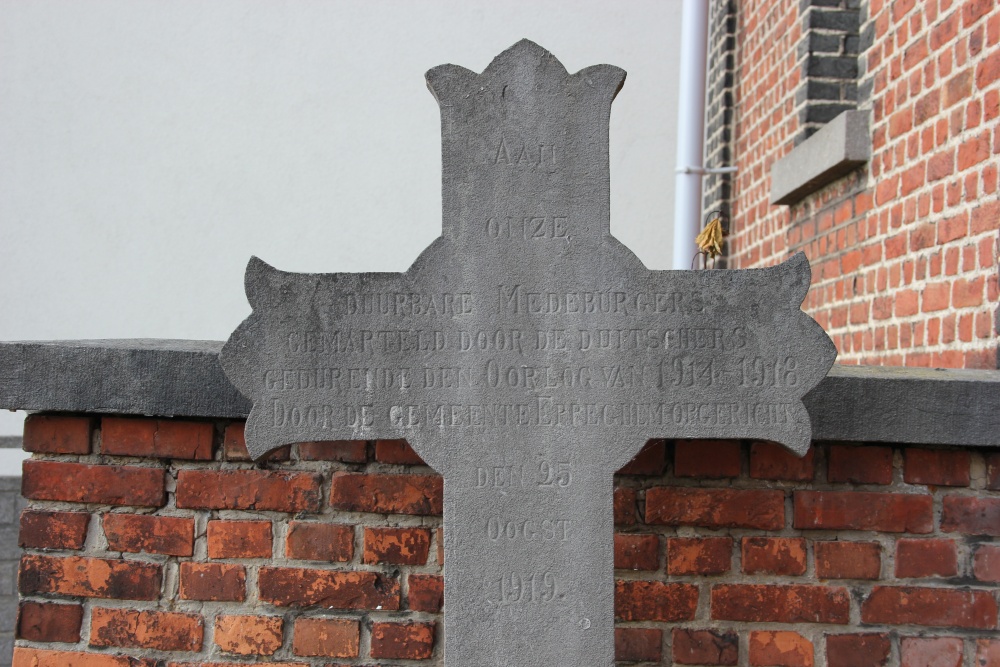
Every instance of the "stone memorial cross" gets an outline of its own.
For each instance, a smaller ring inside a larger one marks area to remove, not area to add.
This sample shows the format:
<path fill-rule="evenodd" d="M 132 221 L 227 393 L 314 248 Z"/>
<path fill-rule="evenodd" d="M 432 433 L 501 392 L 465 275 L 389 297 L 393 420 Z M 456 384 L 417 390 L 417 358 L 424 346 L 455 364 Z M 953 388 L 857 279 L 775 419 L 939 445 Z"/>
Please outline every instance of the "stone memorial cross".
<path fill-rule="evenodd" d="M 803 455 L 810 442 L 810 419 L 800 399 L 826 375 L 836 352 L 821 328 L 799 309 L 810 283 L 809 265 L 802 254 L 768 270 L 650 271 L 609 232 L 609 115 L 626 72 L 603 64 L 570 75 L 555 56 L 526 40 L 498 56 L 481 75 L 451 64 L 429 70 L 426 79 L 441 108 L 443 149 L 443 231 L 406 273 L 300 274 L 280 272 L 254 257 L 246 271 L 246 293 L 254 312 L 233 334 L 222 352 L 223 369 L 253 404 L 246 428 L 248 448 L 256 459 L 287 443 L 313 440 L 403 438 L 444 477 L 445 661 L 452 667 L 609 667 L 614 664 L 613 475 L 652 437 L 772 439 Z"/>

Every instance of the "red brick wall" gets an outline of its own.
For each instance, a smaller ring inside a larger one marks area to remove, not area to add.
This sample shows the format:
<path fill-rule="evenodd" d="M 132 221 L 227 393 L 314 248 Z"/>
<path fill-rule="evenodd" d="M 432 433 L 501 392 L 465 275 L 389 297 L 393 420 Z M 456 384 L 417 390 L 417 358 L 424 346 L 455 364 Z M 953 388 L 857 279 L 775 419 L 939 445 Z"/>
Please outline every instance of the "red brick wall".
<path fill-rule="evenodd" d="M 281 450 L 260 469 L 246 460 L 241 423 L 35 415 L 26 424 L 25 447 L 35 455 L 24 466 L 23 490 L 30 503 L 21 520 L 20 612 L 15 667 L 145 667 L 252 664 L 257 659 L 280 666 L 442 664 L 441 479 L 401 441 L 307 443 Z M 819 443 L 800 461 L 769 443 L 654 441 L 616 478 L 616 644 L 619 661 L 669 665 L 834 665 L 927 664 L 931 656 L 977 656 L 976 667 L 999 666 L 998 599 L 1000 581 L 1000 450 L 935 449 Z"/>
<path fill-rule="evenodd" d="M 802 60 L 796 50 L 802 32 L 799 0 L 756 0 L 739 3 L 735 89 L 734 153 L 740 170 L 733 183 L 729 267 L 740 268 L 776 263 L 798 249 L 806 252 L 814 268 L 813 287 L 804 306 L 831 335 L 840 353 L 840 363 L 982 368 L 998 368 L 998 234 L 1000 215 L 997 156 L 1000 152 L 1000 3 L 990 0 L 862 0 L 859 108 L 870 113 L 873 150 L 869 164 L 791 207 L 769 205 L 771 164 L 791 151 L 800 129 L 794 93 L 801 80 Z"/>

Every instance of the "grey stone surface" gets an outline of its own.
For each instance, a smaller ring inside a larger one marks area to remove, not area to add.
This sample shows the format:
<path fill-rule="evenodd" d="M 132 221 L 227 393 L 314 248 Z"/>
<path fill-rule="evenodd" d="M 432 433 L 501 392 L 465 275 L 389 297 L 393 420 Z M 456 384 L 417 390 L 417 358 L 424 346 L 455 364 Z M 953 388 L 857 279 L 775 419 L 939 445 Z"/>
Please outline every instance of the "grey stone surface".
<path fill-rule="evenodd" d="M 871 138 L 868 125 L 868 114 L 864 111 L 845 111 L 831 121 L 784 157 L 773 164 L 771 170 L 771 204 L 792 204 L 837 178 L 863 164 L 869 159 L 871 150 Z"/>
<path fill-rule="evenodd" d="M 626 73 L 603 64 L 570 75 L 550 53 L 524 40 L 496 58 L 481 75 L 450 64 L 430 70 L 426 79 L 441 108 L 443 148 L 443 233 L 404 274 L 295 274 L 278 271 L 254 257 L 246 271 L 246 292 L 254 312 L 234 333 L 220 355 L 226 374 L 254 404 L 246 428 L 248 449 L 257 459 L 282 444 L 310 440 L 404 438 L 445 478 L 445 660 L 454 667 L 610 667 L 614 661 L 613 623 L 612 476 L 651 437 L 760 438 L 778 441 L 802 455 L 810 443 L 810 420 L 800 398 L 823 378 L 835 359 L 835 348 L 820 327 L 799 308 L 811 282 L 808 264 L 802 254 L 775 268 L 744 271 L 651 271 L 610 234 L 608 142 L 609 109 Z"/>
<path fill-rule="evenodd" d="M 134 414 L 138 415 L 238 417 L 247 415 L 250 403 L 234 389 L 222 372 L 217 358 L 222 343 L 211 341 L 159 340 L 125 340 L 10 342 L 0 344 L 0 406 L 11 409 Z"/>

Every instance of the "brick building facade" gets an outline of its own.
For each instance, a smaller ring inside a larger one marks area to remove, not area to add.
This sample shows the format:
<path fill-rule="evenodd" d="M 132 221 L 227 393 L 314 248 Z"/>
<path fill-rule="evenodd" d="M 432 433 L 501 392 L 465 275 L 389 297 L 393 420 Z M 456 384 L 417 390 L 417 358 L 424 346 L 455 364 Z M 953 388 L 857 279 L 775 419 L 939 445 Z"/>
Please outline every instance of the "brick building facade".
<path fill-rule="evenodd" d="M 712 3 L 707 166 L 737 165 L 736 176 L 713 176 L 706 182 L 705 209 L 724 207 L 732 214 L 727 265 L 738 269 L 776 263 L 799 249 L 807 254 L 813 266 L 813 286 L 804 307 L 823 325 L 839 348 L 839 363 L 976 368 L 998 368 L 998 234 L 1000 215 L 997 156 L 1000 152 L 1000 4 L 992 0 L 724 0 Z M 830 150 L 863 139 L 870 157 L 862 160 L 834 160 L 825 174 L 802 174 L 802 183 L 779 183 L 781 163 L 815 166 L 830 157 Z M 856 111 L 856 124 L 819 136 L 839 115 Z"/>

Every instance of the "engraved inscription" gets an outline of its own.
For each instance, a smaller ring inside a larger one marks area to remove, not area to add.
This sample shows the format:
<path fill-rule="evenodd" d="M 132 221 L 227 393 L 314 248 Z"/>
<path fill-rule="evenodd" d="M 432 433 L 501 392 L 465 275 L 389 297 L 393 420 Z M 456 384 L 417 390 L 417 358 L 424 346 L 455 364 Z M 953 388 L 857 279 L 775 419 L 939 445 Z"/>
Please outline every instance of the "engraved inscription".
<path fill-rule="evenodd" d="M 557 145 L 538 143 L 534 144 L 521 140 L 510 140 L 502 137 L 493 155 L 492 164 L 520 167 L 536 167 L 548 165 L 555 166 L 557 162 Z"/>
<path fill-rule="evenodd" d="M 522 217 L 500 216 L 489 217 L 486 222 L 485 229 L 488 238 L 500 240 L 519 240 L 530 241 L 552 239 L 570 239 L 568 216 L 562 215 L 544 216 L 526 216 Z"/>
<path fill-rule="evenodd" d="M 555 573 L 549 571 L 527 574 L 515 572 L 506 573 L 496 581 L 493 586 L 495 597 L 489 598 L 489 602 L 502 605 L 519 604 L 543 604 L 562 600 L 566 598 L 568 591 L 565 585 L 560 583 Z"/>

